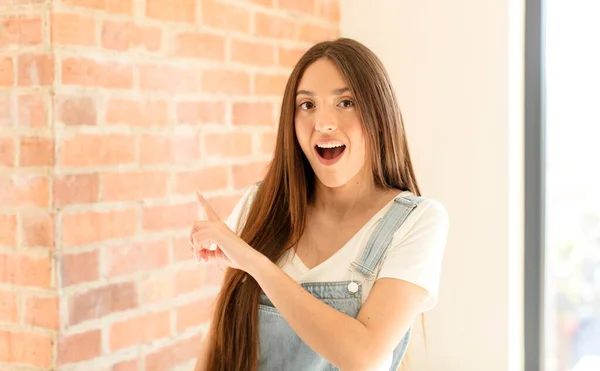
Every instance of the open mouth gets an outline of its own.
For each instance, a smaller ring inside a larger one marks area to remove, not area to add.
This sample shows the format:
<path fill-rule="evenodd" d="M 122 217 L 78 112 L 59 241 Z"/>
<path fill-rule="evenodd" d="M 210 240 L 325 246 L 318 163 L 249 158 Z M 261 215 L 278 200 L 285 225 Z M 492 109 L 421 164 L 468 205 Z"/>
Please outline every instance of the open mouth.
<path fill-rule="evenodd" d="M 332 164 L 336 162 L 341 157 L 345 150 L 346 146 L 342 144 L 338 144 L 330 146 L 321 146 L 319 145 L 315 146 L 315 150 L 317 153 L 321 161 L 326 164 Z"/>

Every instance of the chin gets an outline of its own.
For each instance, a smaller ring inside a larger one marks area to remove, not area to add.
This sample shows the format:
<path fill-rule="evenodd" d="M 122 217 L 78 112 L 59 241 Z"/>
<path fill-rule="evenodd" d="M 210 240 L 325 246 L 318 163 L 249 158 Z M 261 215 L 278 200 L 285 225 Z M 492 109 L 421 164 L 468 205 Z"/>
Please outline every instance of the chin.
<path fill-rule="evenodd" d="M 360 182 L 365 179 L 363 178 L 369 174 L 360 170 L 366 170 L 362 167 L 357 170 L 355 168 L 354 171 L 349 171 L 349 169 L 344 169 L 347 171 L 328 171 L 324 169 L 318 169 L 322 171 L 315 171 L 315 175 L 318 180 L 325 186 L 329 188 L 338 188 L 355 181 Z M 342 170 L 341 168 L 336 170 Z"/>
<path fill-rule="evenodd" d="M 343 179 L 331 177 L 321 177 L 317 176 L 317 177 L 321 183 L 325 186 L 329 188 L 338 188 L 348 183 L 349 179 Z"/>
<path fill-rule="evenodd" d="M 325 186 L 329 188 L 338 188 L 343 186 L 347 184 L 357 175 L 346 172 L 346 174 L 341 174 L 333 172 L 319 172 L 321 173 L 315 172 L 316 178 Z"/>

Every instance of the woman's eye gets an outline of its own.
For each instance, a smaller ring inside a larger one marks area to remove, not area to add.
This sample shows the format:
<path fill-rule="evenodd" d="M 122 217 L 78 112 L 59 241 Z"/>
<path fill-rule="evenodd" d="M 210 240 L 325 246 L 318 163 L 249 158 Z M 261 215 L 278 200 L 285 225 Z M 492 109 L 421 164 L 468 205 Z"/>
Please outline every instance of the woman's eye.
<path fill-rule="evenodd" d="M 299 107 L 305 110 L 311 109 L 314 108 L 314 104 L 311 102 L 307 101 L 300 104 Z"/>
<path fill-rule="evenodd" d="M 340 102 L 339 105 L 344 108 L 349 108 L 354 106 L 354 102 L 350 100 L 347 99 Z"/>

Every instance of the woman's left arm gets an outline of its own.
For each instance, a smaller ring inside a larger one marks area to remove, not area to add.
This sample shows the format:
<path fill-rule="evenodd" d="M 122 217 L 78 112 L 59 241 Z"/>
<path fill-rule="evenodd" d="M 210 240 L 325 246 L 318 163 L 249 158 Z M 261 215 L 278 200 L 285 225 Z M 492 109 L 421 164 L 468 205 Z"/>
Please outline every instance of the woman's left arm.
<path fill-rule="evenodd" d="M 299 337 L 314 351 L 344 371 L 376 369 L 396 347 L 419 313 L 420 304 L 427 294 L 425 290 L 409 282 L 391 278 L 383 278 L 376 282 L 356 319 L 338 311 L 311 295 L 276 265 L 262 255 L 256 255 L 247 270 L 255 279 L 276 308 Z"/>
<path fill-rule="evenodd" d="M 427 279 L 433 277 L 432 270 L 437 272 L 443 239 L 431 233 L 431 228 L 436 229 L 440 219 L 435 218 L 414 228 L 396 249 L 396 253 L 388 255 L 380 273 L 380 278 L 376 281 L 356 319 L 336 310 L 313 296 L 265 256 L 251 247 L 222 222 L 200 194 L 198 198 L 208 220 L 195 222 L 190 235 L 190 243 L 194 251 L 202 241 L 215 241 L 219 247 L 213 251 L 199 248 L 198 254 L 203 261 L 220 257 L 225 258 L 230 267 L 243 270 L 254 278 L 285 320 L 301 339 L 314 351 L 342 370 L 347 371 L 376 369 L 394 349 L 423 308 L 423 303 L 431 293 L 423 287 L 433 287 Z M 410 282 L 419 282 L 419 285 Z"/>

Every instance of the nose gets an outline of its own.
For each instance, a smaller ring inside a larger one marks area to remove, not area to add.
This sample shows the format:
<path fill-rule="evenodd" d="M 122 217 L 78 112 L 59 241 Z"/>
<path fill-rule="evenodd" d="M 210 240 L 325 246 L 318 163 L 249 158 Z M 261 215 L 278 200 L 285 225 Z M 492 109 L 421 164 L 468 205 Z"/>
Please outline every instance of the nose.
<path fill-rule="evenodd" d="M 322 109 L 316 114 L 315 121 L 315 130 L 319 132 L 329 132 L 333 131 L 337 129 L 337 121 L 335 117 L 324 109 Z"/>

